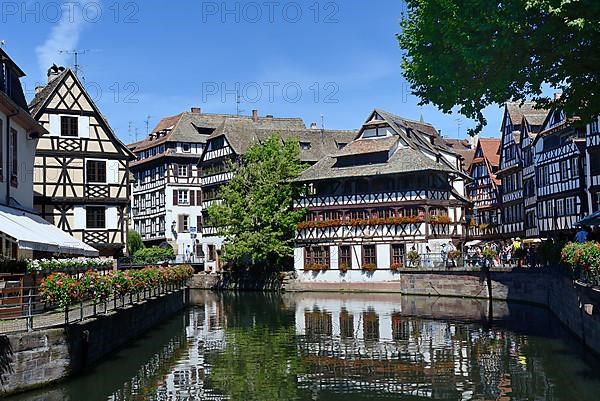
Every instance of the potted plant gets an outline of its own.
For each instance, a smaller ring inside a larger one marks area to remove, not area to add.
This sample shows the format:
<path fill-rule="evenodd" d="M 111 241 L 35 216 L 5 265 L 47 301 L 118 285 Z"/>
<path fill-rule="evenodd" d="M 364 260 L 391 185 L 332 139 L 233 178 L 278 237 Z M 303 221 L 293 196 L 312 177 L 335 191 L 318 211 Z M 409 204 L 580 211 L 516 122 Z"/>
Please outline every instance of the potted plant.
<path fill-rule="evenodd" d="M 347 263 L 343 262 L 341 264 L 340 262 L 339 269 L 341 274 L 346 274 L 349 269 L 349 267 Z"/>
<path fill-rule="evenodd" d="M 582 288 L 590 289 L 586 293 L 596 301 L 600 300 L 600 290 L 591 288 L 600 286 L 600 243 L 593 241 L 588 241 L 584 243 L 575 243 L 571 242 L 564 246 L 561 253 L 561 261 L 571 268 L 572 272 L 577 284 Z"/>
<path fill-rule="evenodd" d="M 392 263 L 390 266 L 390 270 L 392 270 L 394 272 L 398 272 L 403 266 L 403 264 L 401 263 Z"/>
<path fill-rule="evenodd" d="M 409 261 L 409 266 L 414 267 L 416 267 L 418 264 L 420 260 L 420 256 L 419 254 L 416 250 L 412 250 L 407 253 L 407 258 Z"/>
<path fill-rule="evenodd" d="M 363 264 L 362 269 L 363 271 L 368 272 L 373 272 L 377 270 L 377 268 L 376 264 L 372 263 L 365 263 L 367 264 Z"/>

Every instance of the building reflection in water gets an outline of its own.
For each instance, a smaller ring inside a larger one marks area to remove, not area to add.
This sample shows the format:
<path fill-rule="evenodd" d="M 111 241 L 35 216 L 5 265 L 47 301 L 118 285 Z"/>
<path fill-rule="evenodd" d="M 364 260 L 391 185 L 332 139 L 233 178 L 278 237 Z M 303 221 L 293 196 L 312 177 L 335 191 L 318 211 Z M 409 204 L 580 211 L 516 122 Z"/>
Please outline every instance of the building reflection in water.
<path fill-rule="evenodd" d="M 487 325 L 488 303 L 470 300 L 455 300 L 376 295 L 304 294 L 279 296 L 250 294 L 238 295 L 203 293 L 198 305 L 139 341 L 137 346 L 128 347 L 84 376 L 39 392 L 17 397 L 17 401 L 96 400 L 126 401 L 133 400 L 225 400 L 240 401 L 343 400 L 347 401 L 395 399 L 470 400 L 478 401 L 541 400 L 551 401 L 596 400 L 600 390 L 597 366 L 585 363 L 572 347 L 554 338 L 527 335 L 527 330 Z M 495 305 L 494 309 L 510 315 L 507 305 Z M 529 308 L 519 319 L 527 314 L 540 314 L 541 310 Z M 458 308 L 460 321 L 447 318 Z"/>

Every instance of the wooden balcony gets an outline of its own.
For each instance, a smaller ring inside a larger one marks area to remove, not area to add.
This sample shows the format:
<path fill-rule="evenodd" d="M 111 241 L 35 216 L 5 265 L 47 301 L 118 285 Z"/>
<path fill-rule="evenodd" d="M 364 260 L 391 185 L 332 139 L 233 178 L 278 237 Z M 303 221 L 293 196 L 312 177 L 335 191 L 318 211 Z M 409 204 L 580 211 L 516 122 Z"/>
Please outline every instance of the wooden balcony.
<path fill-rule="evenodd" d="M 344 195 L 318 196 L 305 197 L 294 202 L 294 207 L 298 208 L 355 205 L 360 205 L 379 204 L 405 202 L 409 201 L 446 200 L 450 200 L 450 192 L 443 191 L 413 190 L 415 191 L 401 191 L 380 193 L 368 194 Z"/>

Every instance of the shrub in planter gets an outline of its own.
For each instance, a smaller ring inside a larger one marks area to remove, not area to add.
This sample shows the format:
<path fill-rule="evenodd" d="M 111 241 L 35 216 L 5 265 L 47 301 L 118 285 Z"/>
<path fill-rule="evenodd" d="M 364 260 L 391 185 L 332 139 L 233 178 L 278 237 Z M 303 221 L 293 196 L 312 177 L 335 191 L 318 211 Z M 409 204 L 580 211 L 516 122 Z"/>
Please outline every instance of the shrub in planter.
<path fill-rule="evenodd" d="M 588 241 L 584 243 L 576 243 L 570 242 L 564 247 L 561 253 L 561 260 L 571 268 L 576 275 L 580 274 L 582 279 L 589 283 L 598 284 L 598 279 L 600 275 L 600 243 L 593 241 Z"/>
<path fill-rule="evenodd" d="M 80 282 L 74 278 L 64 273 L 53 273 L 41 282 L 40 293 L 45 302 L 57 305 L 64 308 L 78 300 L 83 298 L 85 291 L 82 290 L 82 287 Z"/>
<path fill-rule="evenodd" d="M 451 223 L 451 220 L 449 216 L 445 215 L 436 216 L 434 215 L 435 216 L 430 216 L 429 221 L 430 224 L 435 225 L 446 225 Z"/>
<path fill-rule="evenodd" d="M 400 270 L 403 266 L 402 263 L 393 263 L 390 265 L 390 269 L 395 272 Z"/>
<path fill-rule="evenodd" d="M 92 270 L 88 270 L 80 279 L 82 285 L 85 291 L 85 298 L 92 299 L 98 301 L 106 301 L 113 292 L 112 283 L 109 276 L 101 274 Z"/>
<path fill-rule="evenodd" d="M 448 258 L 451 260 L 455 260 L 459 259 L 462 255 L 461 251 L 459 250 L 456 250 L 448 252 Z"/>
<path fill-rule="evenodd" d="M 407 258 L 409 261 L 411 266 L 415 266 L 419 263 L 420 259 L 420 257 L 419 253 L 415 250 L 412 250 L 407 253 Z"/>
<path fill-rule="evenodd" d="M 377 268 L 376 264 L 372 263 L 366 263 L 368 264 L 363 264 L 362 269 L 364 271 L 369 272 L 373 272 L 377 270 Z"/>
<path fill-rule="evenodd" d="M 482 252 L 482 255 L 484 259 L 488 260 L 492 260 L 496 258 L 497 256 L 497 251 L 489 247 L 485 247 Z"/>

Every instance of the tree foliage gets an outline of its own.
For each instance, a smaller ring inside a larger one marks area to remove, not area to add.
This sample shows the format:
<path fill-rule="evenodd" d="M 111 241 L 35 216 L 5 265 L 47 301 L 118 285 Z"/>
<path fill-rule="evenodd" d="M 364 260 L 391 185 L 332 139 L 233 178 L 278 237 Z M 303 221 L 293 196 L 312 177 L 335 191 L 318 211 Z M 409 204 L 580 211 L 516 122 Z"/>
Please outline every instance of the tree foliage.
<path fill-rule="evenodd" d="M 447 113 L 457 106 L 461 114 L 478 121 L 478 125 L 471 133 L 479 132 L 486 123 L 482 110 L 487 106 L 508 101 L 536 100 L 543 108 L 557 107 L 572 115 L 579 115 L 585 123 L 600 114 L 600 54 L 597 49 L 600 44 L 600 0 L 406 0 L 407 10 L 401 23 L 402 31 L 397 37 L 404 52 L 402 63 L 405 77 L 413 88 L 413 93 L 421 98 L 421 104 L 432 103 Z M 542 89 L 548 87 L 563 93 L 557 100 L 543 95 Z"/>
<path fill-rule="evenodd" d="M 294 139 L 283 143 L 279 137 L 273 135 L 263 143 L 251 146 L 243 158 L 243 162 L 232 164 L 233 179 L 219 190 L 219 196 L 223 201 L 210 206 L 208 210 L 210 221 L 219 229 L 219 234 L 225 238 L 224 249 L 224 259 L 237 266 L 248 265 L 270 268 L 284 267 L 293 255 L 293 243 L 296 226 L 304 214 L 304 210 L 292 210 L 293 199 L 299 195 L 301 190 L 290 182 L 305 168 L 299 159 L 299 144 Z"/>
<path fill-rule="evenodd" d="M 128 255 L 132 256 L 139 250 L 145 248 L 145 246 L 142 239 L 140 234 L 136 231 L 132 230 L 129 230 L 127 240 L 127 249 Z"/>

